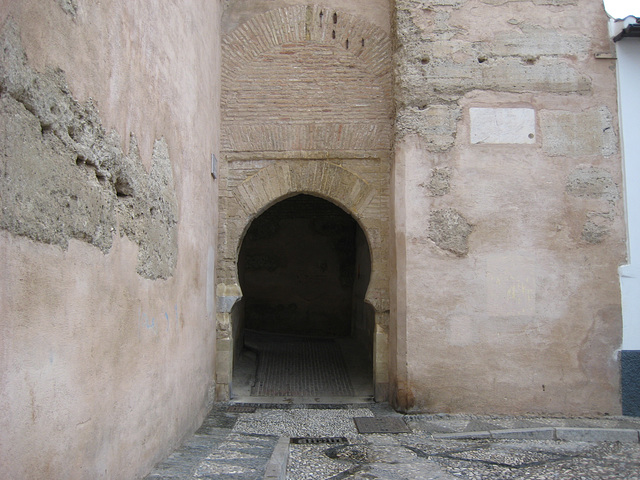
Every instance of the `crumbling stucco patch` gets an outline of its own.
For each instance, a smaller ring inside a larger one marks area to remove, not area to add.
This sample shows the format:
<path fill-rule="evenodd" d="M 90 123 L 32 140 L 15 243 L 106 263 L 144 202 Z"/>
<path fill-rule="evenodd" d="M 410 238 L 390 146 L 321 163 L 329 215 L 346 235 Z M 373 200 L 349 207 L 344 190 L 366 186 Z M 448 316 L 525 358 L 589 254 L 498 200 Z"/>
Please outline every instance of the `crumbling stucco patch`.
<path fill-rule="evenodd" d="M 600 244 L 609 234 L 615 215 L 614 207 L 621 196 L 610 172 L 604 169 L 588 165 L 580 165 L 569 174 L 566 183 L 566 192 L 573 197 L 599 199 L 606 201 L 602 211 L 589 211 L 580 238 L 590 244 Z"/>
<path fill-rule="evenodd" d="M 71 237 L 96 246 L 106 253 L 111 247 L 113 234 L 120 225 L 120 234 L 125 234 L 139 245 L 138 274 L 148 278 L 166 278 L 171 275 L 177 259 L 177 206 L 167 145 L 163 139 L 155 141 L 151 174 L 146 174 L 133 137 L 129 154 L 122 151 L 117 133 L 104 131 L 96 108 L 91 101 L 81 104 L 72 97 L 61 70 L 49 70 L 44 73 L 35 72 L 28 64 L 15 24 L 9 18 L 0 33 L 0 115 L 3 131 L 0 137 L 0 227 L 15 234 L 66 248 Z"/>
<path fill-rule="evenodd" d="M 543 56 L 564 56 L 569 55 L 581 58 L 588 57 L 591 39 L 587 36 L 579 34 L 572 34 L 552 28 L 523 22 L 516 22 L 517 30 L 510 30 L 497 33 L 491 46 L 491 51 L 486 51 L 487 55 L 506 56 L 515 56 L 534 59 Z"/>
<path fill-rule="evenodd" d="M 573 196 L 579 197 L 602 198 L 614 203 L 620 198 L 618 188 L 613 180 L 611 173 L 604 169 L 588 165 L 581 165 L 569 174 L 566 184 L 566 192 Z"/>
<path fill-rule="evenodd" d="M 171 276 L 177 260 L 177 202 L 173 185 L 172 171 L 167 144 L 163 138 L 155 141 L 152 156 L 152 166 L 149 174 L 144 173 L 134 136 L 130 145 L 134 145 L 125 161 L 121 163 L 114 185 L 118 195 L 119 216 L 121 232 L 139 244 L 138 263 L 137 271 L 142 276 L 148 278 L 166 278 Z M 130 169 L 127 173 L 125 166 Z"/>
<path fill-rule="evenodd" d="M 559 6 L 572 5 L 576 5 L 578 2 L 578 0 L 533 0 L 532 4 L 539 5 Z M 483 3 L 490 5 L 502 5 L 510 3 L 525 2 L 531 2 L 531 0 L 482 0 L 482 4 Z"/>
<path fill-rule="evenodd" d="M 427 143 L 427 147 L 429 151 L 445 151 L 454 145 L 456 136 L 457 126 L 457 122 L 461 116 L 461 108 L 457 106 L 439 105 L 435 105 L 423 108 L 408 107 L 399 112 L 396 126 L 397 132 L 399 137 L 410 134 L 416 134 L 422 137 Z"/>
<path fill-rule="evenodd" d="M 600 218 L 596 220 L 592 219 L 586 221 L 582 231 L 581 238 L 588 243 L 593 244 L 601 243 L 608 235 L 610 231 L 610 222 L 604 218 Z"/>
<path fill-rule="evenodd" d="M 552 156 L 575 156 L 598 155 L 610 156 L 617 153 L 617 139 L 613 125 L 613 118 L 608 108 L 603 106 L 582 112 L 550 111 L 540 111 L 540 123 L 542 134 L 542 146 L 545 153 Z"/>
<path fill-rule="evenodd" d="M 78 10 L 77 0 L 57 0 L 60 6 L 64 12 L 74 17 L 77 15 L 77 8 Z"/>
<path fill-rule="evenodd" d="M 448 6 L 453 7 L 459 7 L 468 1 L 466 0 L 431 0 L 428 2 L 430 7 Z"/>
<path fill-rule="evenodd" d="M 0 203 L 1 207 L 0 226 L 18 235 L 23 235 L 37 241 L 60 245 L 65 249 L 70 238 L 80 239 L 96 246 L 106 253 L 111 247 L 112 235 L 116 228 L 115 199 L 100 185 L 100 181 L 92 171 L 75 165 L 75 159 L 58 138 L 50 131 L 41 132 L 41 124 L 23 105 L 7 95 L 1 94 L 0 99 L 0 116 L 4 124 L 0 142 L 2 161 L 0 165 Z"/>
<path fill-rule="evenodd" d="M 448 194 L 450 190 L 451 169 L 448 167 L 436 167 L 431 172 L 429 183 L 426 185 L 431 196 L 442 196 Z"/>
<path fill-rule="evenodd" d="M 451 208 L 445 208 L 431 212 L 429 223 L 429 238 L 440 248 L 451 252 L 459 256 L 465 256 L 468 252 L 468 238 L 473 229 L 472 225 L 468 223 L 464 216 L 457 211 Z"/>

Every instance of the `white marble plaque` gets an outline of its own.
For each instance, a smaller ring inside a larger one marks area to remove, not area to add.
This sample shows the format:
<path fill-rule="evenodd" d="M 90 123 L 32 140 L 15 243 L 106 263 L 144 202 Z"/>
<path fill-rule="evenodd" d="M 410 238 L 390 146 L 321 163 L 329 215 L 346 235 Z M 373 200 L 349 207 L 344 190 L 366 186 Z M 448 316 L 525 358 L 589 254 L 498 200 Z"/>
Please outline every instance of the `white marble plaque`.
<path fill-rule="evenodd" d="M 535 144 L 535 110 L 531 108 L 470 108 L 470 135 L 472 144 Z"/>

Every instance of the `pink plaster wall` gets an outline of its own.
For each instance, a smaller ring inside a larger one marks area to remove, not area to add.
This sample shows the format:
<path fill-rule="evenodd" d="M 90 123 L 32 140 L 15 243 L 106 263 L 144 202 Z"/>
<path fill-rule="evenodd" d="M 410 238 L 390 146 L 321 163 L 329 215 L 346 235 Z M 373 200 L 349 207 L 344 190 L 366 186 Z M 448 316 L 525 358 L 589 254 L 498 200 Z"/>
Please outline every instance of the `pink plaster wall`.
<path fill-rule="evenodd" d="M 412 21 L 425 37 L 436 41 L 446 24 L 451 41 L 442 42 L 448 53 L 431 50 L 421 58 L 400 57 L 399 62 L 417 62 L 417 71 L 440 72 L 443 76 L 410 78 L 401 69 L 399 85 L 423 82 L 425 91 L 438 81 L 450 108 L 459 108 L 460 115 L 450 133 L 451 146 L 441 147 L 427 135 L 406 134 L 396 144 L 394 183 L 395 273 L 392 318 L 393 331 L 395 402 L 404 408 L 434 412 L 620 414 L 618 350 L 621 338 L 620 296 L 617 267 L 626 261 L 625 230 L 622 201 L 608 204 L 603 198 L 572 196 L 567 186 L 573 172 L 586 166 L 606 171 L 621 193 L 621 169 L 619 151 L 596 152 L 583 145 L 585 137 L 599 143 L 603 130 L 582 123 L 576 132 L 567 126 L 558 151 L 550 143 L 549 132 L 562 127 L 549 116 L 566 111 L 580 120 L 582 113 L 606 107 L 617 135 L 614 61 L 596 59 L 595 54 L 612 49 L 606 30 L 606 17 L 599 2 L 577 1 L 558 6 L 506 1 L 494 6 L 474 0 L 412 12 Z M 473 107 L 498 108 L 521 107 L 535 110 L 535 142 L 531 144 L 471 144 L 469 109 Z M 429 236 L 430 211 L 454 207 L 472 225 L 467 254 L 459 256 L 438 247 Z M 599 243 L 587 243 L 580 234 L 590 212 L 609 212 L 607 236 Z M 524 87 L 521 92 L 510 91 L 509 78 L 521 78 L 535 62 L 549 62 L 547 84 Z M 430 193 L 428 186 L 432 169 L 447 167 L 451 170 L 450 191 L 440 197 Z M 565 65 L 587 80 L 589 87 L 580 92 L 567 90 L 555 68 Z M 480 66 L 476 58 L 479 46 L 489 44 L 489 54 Z M 515 45 L 527 45 L 512 58 L 501 53 Z M 587 35 L 588 46 L 579 48 L 573 43 Z M 427 108 L 438 103 L 437 92 L 426 103 Z M 522 62 L 509 62 L 523 54 Z"/>
<path fill-rule="evenodd" d="M 5 479 L 42 478 L 139 478 L 200 424 L 213 397 L 215 328 L 213 296 L 217 222 L 217 186 L 210 174 L 210 155 L 219 151 L 219 29 L 220 2 L 207 0 L 154 2 L 121 0 L 79 1 L 76 18 L 64 12 L 56 0 L 1 0 L 0 24 L 10 16 L 18 26 L 30 65 L 40 72 L 49 67 L 62 68 L 73 96 L 80 101 L 95 100 L 105 129 L 115 129 L 126 143 L 132 131 L 138 139 L 143 163 L 149 169 L 154 141 L 162 136 L 168 144 L 178 204 L 178 261 L 173 276 L 166 280 L 150 281 L 136 274 L 137 245 L 116 234 L 108 255 L 83 242 L 71 240 L 67 251 L 0 231 L 0 477 Z"/>

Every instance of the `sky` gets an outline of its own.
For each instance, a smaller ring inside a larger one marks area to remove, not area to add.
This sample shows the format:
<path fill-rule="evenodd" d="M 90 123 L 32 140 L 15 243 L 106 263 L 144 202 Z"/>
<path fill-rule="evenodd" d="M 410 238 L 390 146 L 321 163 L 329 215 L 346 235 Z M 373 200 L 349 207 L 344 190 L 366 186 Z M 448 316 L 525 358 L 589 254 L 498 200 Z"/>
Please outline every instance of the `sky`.
<path fill-rule="evenodd" d="M 640 17 L 640 0 L 604 0 L 605 9 L 610 16 L 614 18 L 624 18 L 630 15 Z"/>

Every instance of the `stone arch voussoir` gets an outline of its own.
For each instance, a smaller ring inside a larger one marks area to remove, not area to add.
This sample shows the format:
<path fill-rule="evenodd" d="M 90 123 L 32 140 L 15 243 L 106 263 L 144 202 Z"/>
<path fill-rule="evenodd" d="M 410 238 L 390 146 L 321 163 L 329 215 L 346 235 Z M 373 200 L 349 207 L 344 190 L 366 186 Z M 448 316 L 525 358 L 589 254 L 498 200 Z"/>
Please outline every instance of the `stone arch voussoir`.
<path fill-rule="evenodd" d="M 234 197 L 250 218 L 253 218 L 279 199 L 291 194 L 304 193 L 316 194 L 337 204 L 358 219 L 364 209 L 371 201 L 375 193 L 371 185 L 359 176 L 343 167 L 329 162 L 309 161 L 295 165 L 276 163 L 261 170 L 241 183 L 234 191 Z"/>
<path fill-rule="evenodd" d="M 369 242 L 372 259 L 372 278 L 384 277 L 382 263 L 385 253 L 375 246 L 369 226 L 369 220 L 363 212 L 376 194 L 375 188 L 355 173 L 339 165 L 324 161 L 303 161 L 298 163 L 275 163 L 262 169 L 252 176 L 247 178 L 233 190 L 233 197 L 246 213 L 244 222 L 232 224 L 227 232 L 227 239 L 236 258 L 244 235 L 252 220 L 274 204 L 286 197 L 304 193 L 318 196 L 334 203 L 342 208 L 357 220 Z M 371 284 L 365 299 L 378 311 L 388 310 L 388 291 L 376 282 Z M 237 284 L 236 271 L 231 282 Z"/>

